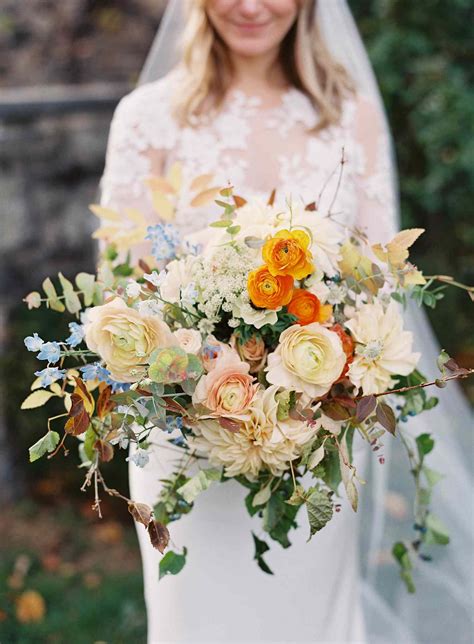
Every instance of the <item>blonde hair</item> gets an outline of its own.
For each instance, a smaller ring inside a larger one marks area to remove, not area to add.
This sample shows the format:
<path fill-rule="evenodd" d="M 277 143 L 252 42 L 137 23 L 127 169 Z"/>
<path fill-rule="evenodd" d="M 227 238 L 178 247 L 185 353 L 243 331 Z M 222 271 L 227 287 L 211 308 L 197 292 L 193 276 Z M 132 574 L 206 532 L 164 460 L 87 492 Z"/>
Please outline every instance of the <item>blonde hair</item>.
<path fill-rule="evenodd" d="M 297 19 L 285 37 L 280 48 L 280 63 L 288 83 L 301 91 L 309 98 L 319 114 L 318 130 L 339 122 L 341 116 L 342 102 L 345 95 L 353 89 L 352 84 L 346 70 L 333 59 L 321 36 L 314 16 L 317 0 L 301 0 Z M 192 0 L 188 5 L 188 18 L 183 40 L 182 67 L 186 76 L 186 82 L 180 84 L 180 93 L 175 99 L 175 114 L 182 123 L 192 124 L 195 117 L 210 107 L 219 109 L 232 82 L 232 66 L 228 48 L 212 26 L 205 9 L 206 0 Z"/>

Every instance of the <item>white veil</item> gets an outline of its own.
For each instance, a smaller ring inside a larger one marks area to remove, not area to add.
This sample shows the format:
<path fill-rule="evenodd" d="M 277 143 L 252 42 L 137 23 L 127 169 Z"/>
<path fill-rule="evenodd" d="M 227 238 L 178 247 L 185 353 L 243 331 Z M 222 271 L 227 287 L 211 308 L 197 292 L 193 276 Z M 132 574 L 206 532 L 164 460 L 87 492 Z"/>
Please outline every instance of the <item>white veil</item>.
<path fill-rule="evenodd" d="M 373 458 L 371 479 L 362 494 L 366 505 L 360 510 L 364 517 L 361 539 L 361 559 L 363 563 L 363 592 L 369 642 L 459 643 L 472 641 L 472 607 L 473 533 L 472 480 L 470 467 L 474 456 L 468 429 L 472 419 L 469 406 L 455 383 L 439 393 L 441 403 L 432 411 L 410 420 L 404 430 L 413 436 L 426 431 L 434 435 L 437 445 L 430 457 L 430 465 L 447 474 L 446 478 L 437 486 L 433 501 L 433 511 L 449 526 L 452 544 L 443 548 L 439 546 L 432 549 L 434 562 L 416 561 L 414 574 L 417 591 L 415 595 L 408 595 L 390 554 L 391 545 L 396 540 L 412 538 L 412 512 L 403 512 L 403 498 L 413 498 L 413 487 L 410 480 L 408 459 L 397 441 L 385 443 L 386 465 L 382 466 Z M 333 56 L 346 68 L 359 91 L 370 97 L 379 108 L 389 135 L 385 111 L 374 73 L 346 0 L 318 0 L 316 16 L 321 34 Z M 179 41 L 185 22 L 185 0 L 169 0 L 161 25 L 139 78 L 139 84 L 156 80 L 169 72 L 179 60 Z M 436 377 L 434 371 L 439 348 L 424 313 L 413 305 L 409 310 L 408 323 L 415 335 L 415 344 L 424 357 L 420 368 L 427 377 Z M 396 166 L 392 152 L 388 164 L 391 173 L 394 204 L 399 205 Z M 394 230 L 400 222 L 393 221 Z"/>

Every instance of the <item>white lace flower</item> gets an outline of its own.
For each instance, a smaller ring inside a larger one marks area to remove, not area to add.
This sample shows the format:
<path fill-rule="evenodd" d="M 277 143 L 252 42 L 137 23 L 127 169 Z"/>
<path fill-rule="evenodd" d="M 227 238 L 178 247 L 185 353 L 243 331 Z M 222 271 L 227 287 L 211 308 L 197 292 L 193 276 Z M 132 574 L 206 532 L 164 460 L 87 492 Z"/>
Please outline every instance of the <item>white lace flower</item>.
<path fill-rule="evenodd" d="M 393 383 L 393 375 L 409 375 L 417 365 L 420 355 L 412 351 L 413 337 L 412 333 L 403 330 L 403 321 L 396 303 L 392 301 L 385 310 L 379 300 L 373 303 L 362 305 L 355 313 L 354 317 L 346 323 L 346 327 L 350 330 L 356 342 L 356 354 L 349 368 L 348 377 L 357 387 L 361 387 L 365 395 L 385 392 Z"/>
<path fill-rule="evenodd" d="M 279 476 L 289 468 L 289 462 L 301 455 L 302 448 L 314 435 L 317 429 L 299 421 L 291 419 L 280 422 L 277 418 L 278 403 L 275 397 L 279 387 L 272 386 L 266 390 L 260 389 L 249 407 L 249 418 L 244 421 L 240 430 L 234 433 L 224 428 L 216 420 L 203 420 L 194 428 L 198 438 L 191 439 L 192 448 L 197 449 L 207 455 L 210 462 L 217 466 L 224 466 L 226 476 L 230 477 L 242 474 L 250 480 L 255 480 L 261 470 L 268 469 L 274 476 Z"/>

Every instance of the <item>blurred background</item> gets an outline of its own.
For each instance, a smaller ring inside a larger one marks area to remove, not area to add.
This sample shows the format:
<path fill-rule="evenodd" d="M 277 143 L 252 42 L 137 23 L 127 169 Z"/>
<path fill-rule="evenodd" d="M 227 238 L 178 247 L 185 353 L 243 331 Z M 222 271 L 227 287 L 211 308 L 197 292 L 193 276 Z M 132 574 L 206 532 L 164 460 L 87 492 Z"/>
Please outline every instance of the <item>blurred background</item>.
<path fill-rule="evenodd" d="M 70 278 L 82 270 L 93 272 L 95 248 L 90 235 L 96 223 L 87 206 L 96 200 L 98 184 L 103 168 L 109 124 L 116 102 L 134 86 L 167 0 L 2 0 L 0 10 L 0 499 L 3 511 L 0 515 L 0 642 L 25 644 L 41 642 L 146 642 L 146 626 L 139 554 L 132 522 L 123 503 L 103 498 L 104 519 L 100 522 L 91 509 L 91 494 L 80 492 L 84 471 L 73 467 L 77 454 L 28 464 L 28 447 L 44 434 L 48 410 L 19 411 L 38 361 L 23 348 L 23 338 L 34 331 L 47 340 L 66 336 L 59 315 L 43 310 L 28 312 L 21 298 L 39 288 L 43 279 L 60 271 Z M 403 226 L 421 226 L 428 230 L 416 246 L 413 259 L 427 272 L 454 275 L 462 282 L 474 282 L 474 230 L 472 208 L 474 189 L 474 43 L 472 36 L 474 8 L 471 0 L 349 0 L 379 79 L 394 136 L 399 166 Z M 474 339 L 468 315 L 468 299 L 464 292 L 452 292 L 440 303 L 432 320 L 442 346 L 462 365 L 474 364 Z M 107 472 L 110 486 L 127 489 L 126 464 L 112 461 Z M 474 401 L 472 382 L 465 392 Z"/>

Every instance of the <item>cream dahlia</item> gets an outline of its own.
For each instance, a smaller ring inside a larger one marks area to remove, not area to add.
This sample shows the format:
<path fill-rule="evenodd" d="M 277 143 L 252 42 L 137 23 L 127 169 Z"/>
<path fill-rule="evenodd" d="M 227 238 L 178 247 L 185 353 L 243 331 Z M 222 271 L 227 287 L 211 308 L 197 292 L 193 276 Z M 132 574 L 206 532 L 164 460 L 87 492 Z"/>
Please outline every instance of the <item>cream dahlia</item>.
<path fill-rule="evenodd" d="M 239 431 L 233 432 L 221 426 L 218 421 L 212 419 L 200 421 L 194 428 L 197 437 L 190 440 L 191 446 L 207 456 L 212 465 L 224 466 L 226 477 L 244 475 L 250 480 L 255 480 L 262 469 L 268 469 L 277 477 L 289 468 L 289 462 L 300 456 L 303 446 L 315 435 L 316 428 L 290 418 L 280 422 L 277 417 L 278 402 L 275 397 L 279 387 L 272 386 L 265 390 L 259 388 L 250 406 L 248 418 L 244 420 Z"/>
<path fill-rule="evenodd" d="M 413 337 L 412 333 L 403 330 L 403 321 L 395 302 L 391 302 L 385 310 L 380 302 L 362 305 L 356 312 L 353 318 L 344 325 L 350 330 L 356 342 L 356 354 L 347 374 L 349 378 L 356 386 L 361 388 L 365 395 L 384 392 L 391 387 L 395 375 L 408 375 L 415 369 L 421 354 L 412 351 Z"/>

